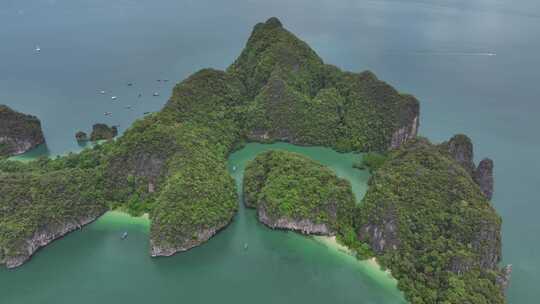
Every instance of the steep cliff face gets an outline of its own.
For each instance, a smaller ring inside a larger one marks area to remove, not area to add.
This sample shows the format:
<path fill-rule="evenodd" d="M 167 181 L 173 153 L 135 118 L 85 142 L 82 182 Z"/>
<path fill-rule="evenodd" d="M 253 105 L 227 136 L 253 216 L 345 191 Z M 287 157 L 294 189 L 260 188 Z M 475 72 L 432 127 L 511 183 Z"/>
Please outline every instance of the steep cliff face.
<path fill-rule="evenodd" d="M 474 180 L 471 171 L 472 145 L 460 145 L 450 144 L 450 150 L 433 145 L 426 140 L 415 140 L 398 149 L 391 151 L 383 165 L 375 171 L 369 183 L 369 187 L 355 220 L 358 238 L 371 247 L 383 264 L 387 265 L 403 286 L 408 299 L 420 298 L 426 303 L 443 303 L 447 301 L 454 303 L 458 297 L 460 302 L 466 303 L 472 299 L 481 299 L 487 303 L 504 303 L 504 298 L 492 273 L 502 273 L 498 265 L 501 260 L 501 220 Z M 473 289 L 461 290 L 459 286 L 478 284 L 479 280 L 487 282 L 482 291 Z M 448 271 L 452 276 L 441 275 Z"/>
<path fill-rule="evenodd" d="M 347 181 L 337 178 L 332 171 L 302 155 L 283 151 L 270 151 L 259 155 L 247 166 L 244 178 L 244 204 L 250 208 L 256 208 L 259 221 L 273 229 L 286 229 L 308 234 L 335 235 L 342 226 L 352 225 L 352 211 L 355 205 L 350 185 Z"/>
<path fill-rule="evenodd" d="M 0 171 L 0 264 L 4 263 L 9 268 L 20 266 L 26 261 L 40 248 L 74 230 L 78 229 L 94 220 L 106 211 L 107 207 L 103 200 L 99 174 L 92 169 L 83 169 L 73 168 L 54 171 L 51 169 L 58 164 L 54 163 L 48 170 L 52 172 L 32 172 L 12 173 Z"/>
<path fill-rule="evenodd" d="M 167 256 L 171 256 L 179 252 L 186 251 L 195 247 L 199 246 L 210 239 L 213 236 L 222 229 L 228 225 L 228 222 L 221 225 L 218 225 L 210 228 L 204 229 L 199 229 L 192 235 L 176 241 L 173 243 L 159 243 L 152 239 L 150 241 L 150 254 L 152 257 Z"/>
<path fill-rule="evenodd" d="M 504 292 L 506 292 L 506 291 L 509 286 L 512 272 L 512 265 L 510 264 L 503 267 L 501 272 L 498 276 L 496 281 L 497 283 Z"/>
<path fill-rule="evenodd" d="M 396 250 L 398 247 L 400 242 L 399 238 L 398 223 L 398 218 L 394 207 L 389 207 L 384 209 L 383 214 L 379 217 L 373 219 L 382 221 L 378 222 L 367 222 L 358 229 L 357 236 L 359 239 L 369 243 L 371 248 L 377 253 L 380 254 L 387 250 Z"/>
<path fill-rule="evenodd" d="M 484 158 L 479 164 L 474 173 L 474 178 L 477 184 L 479 185 L 481 190 L 488 199 L 491 200 L 493 193 L 494 185 L 494 181 L 493 172 L 494 164 L 492 160 L 488 158 Z"/>
<path fill-rule="evenodd" d="M 484 158 L 479 164 L 477 168 L 474 162 L 473 146 L 472 142 L 468 136 L 461 134 L 459 134 L 454 136 L 447 142 L 441 144 L 440 146 L 442 150 L 446 152 L 460 164 L 472 176 L 474 181 L 478 184 L 482 192 L 488 200 L 491 200 L 493 193 L 494 182 L 493 173 L 494 164 L 492 160 L 488 158 Z"/>
<path fill-rule="evenodd" d="M 473 146 L 472 142 L 468 136 L 461 134 L 454 135 L 447 143 L 441 145 L 445 146 L 449 154 L 471 174 L 475 171 L 474 159 L 473 150 Z"/>
<path fill-rule="evenodd" d="M 33 254 L 39 249 L 47 245 L 57 239 L 75 230 L 77 230 L 97 219 L 101 214 L 87 215 L 77 219 L 71 219 L 60 224 L 52 224 L 41 227 L 38 231 L 34 232 L 32 236 L 23 240 L 18 254 L 14 256 L 5 257 L 2 261 L 0 258 L 0 264 L 5 264 L 7 268 L 15 268 L 20 266 L 30 259 Z"/>
<path fill-rule="evenodd" d="M 261 202 L 257 209 L 258 218 L 260 222 L 273 229 L 280 229 L 291 230 L 299 232 L 303 234 L 328 235 L 336 235 L 336 230 L 329 228 L 327 224 L 323 223 L 316 223 L 308 218 L 298 219 L 292 218 L 285 216 L 278 217 L 271 215 L 267 212 L 267 208 L 264 202 Z"/>
<path fill-rule="evenodd" d="M 415 101 L 414 97 L 409 97 L 410 99 L 402 105 L 401 109 L 398 112 L 398 118 L 396 121 L 397 129 L 392 134 L 390 142 L 390 149 L 395 149 L 400 147 L 409 141 L 414 139 L 418 136 L 420 110 L 419 103 Z"/>
<path fill-rule="evenodd" d="M 41 144 L 45 143 L 40 121 L 37 117 L 20 113 L 15 111 L 4 105 L 0 105 L 0 156 L 21 154 Z"/>

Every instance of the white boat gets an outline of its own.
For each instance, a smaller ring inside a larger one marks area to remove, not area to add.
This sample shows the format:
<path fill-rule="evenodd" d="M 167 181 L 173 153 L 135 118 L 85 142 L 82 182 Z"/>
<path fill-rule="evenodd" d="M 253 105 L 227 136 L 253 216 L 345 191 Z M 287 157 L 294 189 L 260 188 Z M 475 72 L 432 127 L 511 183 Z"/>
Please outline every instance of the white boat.
<path fill-rule="evenodd" d="M 128 237 L 128 233 L 127 232 L 123 232 L 122 236 L 121 234 L 121 239 L 123 240 L 127 238 Z"/>
<path fill-rule="evenodd" d="M 154 91 L 153 96 L 159 96 L 159 93 L 157 92 L 155 92 Z"/>
<path fill-rule="evenodd" d="M 111 98 L 112 100 L 116 100 L 117 98 L 117 96 L 112 96 Z"/>
<path fill-rule="evenodd" d="M 105 112 L 104 115 L 107 116 L 111 116 L 112 114 L 112 112 Z"/>
<path fill-rule="evenodd" d="M 40 52 L 41 50 L 42 49 L 38 46 L 36 46 L 35 50 L 36 52 Z"/>
<path fill-rule="evenodd" d="M 107 92 L 103 90 L 102 91 L 101 89 L 100 94 L 105 94 Z"/>
<path fill-rule="evenodd" d="M 233 166 L 232 169 L 234 171 L 236 171 L 237 167 L 235 166 Z"/>

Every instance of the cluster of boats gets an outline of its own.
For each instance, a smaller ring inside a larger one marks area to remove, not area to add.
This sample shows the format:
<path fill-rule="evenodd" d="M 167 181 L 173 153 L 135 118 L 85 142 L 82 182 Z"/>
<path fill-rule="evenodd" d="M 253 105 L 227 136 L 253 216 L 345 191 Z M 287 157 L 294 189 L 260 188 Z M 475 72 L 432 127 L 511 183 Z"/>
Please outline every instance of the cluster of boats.
<path fill-rule="evenodd" d="M 151 96 L 156 97 L 160 96 L 160 92 L 153 92 Z M 114 95 L 110 97 L 113 102 L 117 100 L 118 100 L 118 96 Z M 112 117 L 112 112 L 105 112 L 104 115 L 108 117 Z M 157 82 L 167 82 L 170 80 L 166 79 L 157 79 Z M 107 93 L 107 91 L 103 90 L 101 90 L 98 92 L 102 95 L 108 94 Z M 131 87 L 134 86 L 134 82 L 129 82 L 128 81 L 127 86 Z M 127 109 L 131 109 L 132 107 L 131 105 L 127 105 L 123 108 Z M 140 99 L 143 95 L 144 94 L 140 93 L 136 96 Z M 36 52 L 40 51 L 39 47 L 36 47 Z M 145 115 L 151 113 L 149 112 L 144 112 Z"/>

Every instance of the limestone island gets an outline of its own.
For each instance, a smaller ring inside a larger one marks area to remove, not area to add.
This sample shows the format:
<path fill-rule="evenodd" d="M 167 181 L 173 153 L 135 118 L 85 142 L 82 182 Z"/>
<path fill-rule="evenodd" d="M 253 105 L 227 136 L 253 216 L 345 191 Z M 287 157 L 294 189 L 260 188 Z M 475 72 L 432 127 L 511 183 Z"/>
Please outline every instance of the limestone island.
<path fill-rule="evenodd" d="M 76 154 L 26 163 L 4 160 L 0 162 L 0 263 L 10 268 L 22 265 L 38 249 L 67 233 L 91 222 L 108 210 L 120 209 L 135 215 L 148 213 L 151 221 L 149 255 L 166 256 L 201 245 L 231 222 L 238 208 L 238 195 L 226 165 L 228 155 L 248 141 L 268 142 L 284 141 L 299 145 L 325 146 L 340 151 L 377 153 L 376 161 L 366 162 L 372 173 L 368 191 L 361 204 L 355 205 L 348 185 L 323 166 L 297 155 L 277 151 L 261 155 L 250 165 L 246 174 L 246 205 L 257 208 L 260 220 L 271 227 L 311 233 L 334 235 L 361 257 L 375 257 L 399 282 L 398 286 L 411 303 L 504 303 L 504 288 L 508 283 L 510 268 L 501 269 L 501 220 L 489 202 L 493 189 L 493 161 L 485 160 L 476 167 L 472 161 L 472 144 L 466 136 L 458 136 L 439 146 L 417 136 L 419 124 L 419 103 L 415 97 L 399 92 L 370 72 L 350 73 L 326 63 L 304 42 L 285 29 L 276 17 L 255 26 L 240 56 L 224 71 L 204 68 L 177 84 L 163 109 L 136 121 L 116 141 L 107 141 Z M 8 132 L 2 124 L 1 132 Z"/>
<path fill-rule="evenodd" d="M 244 177 L 244 204 L 250 208 L 256 208 L 259 220 L 271 228 L 294 230 L 306 234 L 314 234 L 335 236 L 342 225 L 350 228 L 355 202 L 350 183 L 346 180 L 339 178 L 329 169 L 304 156 L 284 151 L 270 151 L 261 154 L 248 164 Z"/>
<path fill-rule="evenodd" d="M 4 105 L 0 105 L 0 157 L 5 156 L 11 156 L 24 153 L 40 145 L 45 143 L 40 120 L 36 117 L 18 112 Z"/>

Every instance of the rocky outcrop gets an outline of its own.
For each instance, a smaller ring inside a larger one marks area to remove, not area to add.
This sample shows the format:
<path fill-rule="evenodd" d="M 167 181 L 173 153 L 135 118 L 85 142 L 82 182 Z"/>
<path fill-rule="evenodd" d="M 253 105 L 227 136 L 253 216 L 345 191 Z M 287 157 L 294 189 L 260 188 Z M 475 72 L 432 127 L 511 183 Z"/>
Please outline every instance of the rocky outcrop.
<path fill-rule="evenodd" d="M 118 130 L 116 126 L 112 126 L 110 127 L 105 124 L 99 123 L 93 125 L 92 132 L 90 138 L 91 141 L 105 140 L 109 140 L 117 136 L 118 134 Z"/>
<path fill-rule="evenodd" d="M 494 183 L 493 170 L 494 164 L 492 160 L 488 158 L 484 158 L 479 164 L 474 173 L 474 179 L 479 186 L 481 190 L 488 200 L 491 200 L 492 198 L 494 187 Z"/>
<path fill-rule="evenodd" d="M 398 223 L 397 216 L 393 208 L 388 208 L 384 210 L 385 214 L 381 218 L 382 220 L 380 224 L 371 223 L 361 226 L 357 233 L 358 239 L 369 243 L 371 247 L 376 253 L 380 254 L 387 250 L 397 250 L 400 242 L 398 235 Z"/>
<path fill-rule="evenodd" d="M 498 284 L 503 292 L 507 292 L 506 291 L 509 286 L 511 277 L 512 269 L 512 265 L 510 264 L 505 266 L 504 266 L 499 273 L 499 274 L 496 279 L 497 284 Z"/>
<path fill-rule="evenodd" d="M 453 136 L 449 141 L 441 144 L 440 146 L 444 152 L 445 151 L 462 166 L 463 166 L 473 179 L 479 186 L 482 192 L 488 200 L 491 200 L 494 189 L 494 183 L 493 172 L 494 164 L 492 160 L 488 158 L 484 158 L 478 165 L 478 168 L 474 163 L 474 150 L 472 142 L 468 136 L 461 134 Z"/>
<path fill-rule="evenodd" d="M 472 142 L 468 136 L 461 134 L 457 134 L 452 137 L 447 143 L 444 143 L 449 154 L 471 174 L 473 174 L 475 167 L 473 159 L 473 146 Z"/>
<path fill-rule="evenodd" d="M 4 105 L 0 105 L 0 156 L 7 155 L 16 155 L 21 154 L 36 147 L 41 144 L 45 143 L 40 121 L 37 117 L 17 112 Z"/>
<path fill-rule="evenodd" d="M 81 131 L 78 131 L 75 135 L 75 137 L 78 143 L 79 142 L 84 142 L 88 141 L 88 136 L 85 132 Z"/>
<path fill-rule="evenodd" d="M 154 239 L 150 239 L 150 254 L 152 257 L 167 256 L 171 256 L 177 253 L 189 250 L 193 248 L 201 245 L 210 239 L 210 238 L 223 229 L 230 223 L 230 221 L 220 225 L 209 228 L 203 229 L 198 230 L 193 236 L 183 238 L 182 240 L 177 242 L 174 244 L 164 244 Z"/>
<path fill-rule="evenodd" d="M 257 212 L 259 221 L 269 227 L 273 229 L 283 229 L 296 231 L 305 234 L 327 235 L 332 236 L 336 234 L 336 232 L 330 229 L 326 224 L 322 223 L 315 223 L 309 219 L 294 219 L 286 217 L 274 217 L 268 214 L 263 202 L 258 207 Z"/>
<path fill-rule="evenodd" d="M 31 257 L 36 251 L 57 239 L 75 230 L 80 229 L 84 226 L 96 220 L 102 213 L 91 216 L 87 216 L 76 220 L 72 220 L 62 224 L 48 225 L 37 231 L 28 239 L 24 240 L 24 244 L 20 254 L 15 256 L 6 257 L 0 264 L 5 264 L 7 268 L 15 268 L 22 265 L 31 258 Z"/>
<path fill-rule="evenodd" d="M 501 259 L 501 228 L 500 221 L 494 221 L 486 219 L 484 220 L 480 220 L 476 225 L 476 229 L 472 243 L 472 249 L 480 256 L 476 262 L 482 269 L 487 269 L 496 270 Z"/>
<path fill-rule="evenodd" d="M 400 127 L 392 134 L 390 142 L 390 149 L 396 149 L 398 148 L 407 142 L 417 137 L 418 133 L 419 125 L 419 113 L 420 115 L 419 103 L 413 101 L 405 104 L 399 112 L 400 118 Z"/>

